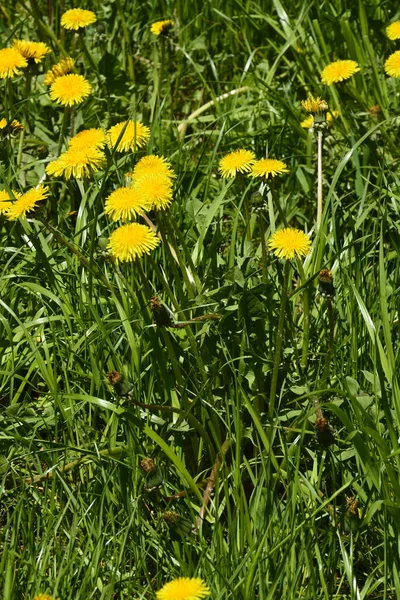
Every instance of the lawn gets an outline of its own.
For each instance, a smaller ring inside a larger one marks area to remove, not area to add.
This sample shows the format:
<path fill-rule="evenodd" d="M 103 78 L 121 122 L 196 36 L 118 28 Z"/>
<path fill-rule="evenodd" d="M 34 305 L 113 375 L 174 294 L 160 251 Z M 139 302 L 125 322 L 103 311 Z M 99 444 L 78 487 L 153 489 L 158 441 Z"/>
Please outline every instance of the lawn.
<path fill-rule="evenodd" d="M 400 329 L 400 149 L 400 8 L 385 0 L 114 0 L 73 3 L 69 0 L 1 0 L 0 11 L 0 592 L 2 600 L 218 600 L 367 599 L 400 600 Z"/>

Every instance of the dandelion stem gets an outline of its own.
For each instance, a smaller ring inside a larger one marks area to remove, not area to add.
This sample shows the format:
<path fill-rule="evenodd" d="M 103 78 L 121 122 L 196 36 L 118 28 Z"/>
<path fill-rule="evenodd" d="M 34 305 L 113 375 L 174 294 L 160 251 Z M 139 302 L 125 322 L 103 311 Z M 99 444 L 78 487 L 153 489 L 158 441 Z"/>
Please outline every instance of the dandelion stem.
<path fill-rule="evenodd" d="M 281 300 L 277 335 L 276 338 L 274 364 L 270 391 L 269 412 L 269 418 L 272 419 L 274 412 L 276 395 L 277 385 L 282 349 L 283 345 L 284 327 L 286 306 L 288 294 L 288 287 L 290 267 L 290 261 L 286 259 L 284 271 L 284 279 Z"/>
<path fill-rule="evenodd" d="M 68 118 L 68 115 L 69 111 L 68 107 L 65 107 L 64 110 L 63 118 L 60 130 L 60 134 L 58 144 L 57 155 L 60 156 L 65 136 Z"/>
<path fill-rule="evenodd" d="M 261 212 L 258 217 L 259 221 L 261 239 L 262 261 L 262 279 L 263 283 L 267 283 L 268 279 L 268 257 L 266 239 L 266 230 L 264 216 L 263 212 Z"/>
<path fill-rule="evenodd" d="M 329 323 L 329 335 L 328 348 L 325 361 L 325 364 L 321 381 L 321 383 L 317 386 L 321 389 L 325 387 L 329 376 L 332 357 L 334 344 L 334 325 L 335 327 L 334 318 L 334 312 L 331 298 L 327 298 L 327 302 Z"/>
<path fill-rule="evenodd" d="M 316 227 L 317 233 L 320 229 L 322 220 L 323 205 L 322 184 L 322 152 L 323 132 L 318 130 L 317 141 L 317 220 Z"/>

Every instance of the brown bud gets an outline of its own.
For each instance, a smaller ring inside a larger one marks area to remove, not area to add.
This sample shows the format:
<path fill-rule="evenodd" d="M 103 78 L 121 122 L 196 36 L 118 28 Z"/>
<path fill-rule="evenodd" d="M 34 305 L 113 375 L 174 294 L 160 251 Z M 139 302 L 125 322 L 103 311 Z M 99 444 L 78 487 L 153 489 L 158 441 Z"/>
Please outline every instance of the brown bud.
<path fill-rule="evenodd" d="M 332 272 L 328 269 L 322 269 L 319 274 L 318 281 L 320 294 L 324 297 L 331 297 L 334 295 L 335 291 L 333 284 L 333 276 Z"/>
<path fill-rule="evenodd" d="M 108 382 L 113 386 L 121 382 L 122 378 L 123 377 L 121 373 L 114 371 L 112 371 L 107 374 Z"/>
<path fill-rule="evenodd" d="M 146 474 L 154 472 L 157 468 L 153 459 L 148 457 L 144 457 L 140 463 L 140 465 L 142 469 Z"/>
<path fill-rule="evenodd" d="M 163 517 L 164 521 L 169 525 L 173 526 L 174 525 L 178 522 L 180 518 L 180 514 L 173 510 L 169 510 L 164 512 Z"/>
<path fill-rule="evenodd" d="M 317 418 L 314 424 L 315 433 L 315 437 L 318 443 L 323 447 L 327 447 L 334 443 L 334 437 L 333 432 L 330 426 L 328 421 L 325 417 L 321 416 L 322 417 Z"/>

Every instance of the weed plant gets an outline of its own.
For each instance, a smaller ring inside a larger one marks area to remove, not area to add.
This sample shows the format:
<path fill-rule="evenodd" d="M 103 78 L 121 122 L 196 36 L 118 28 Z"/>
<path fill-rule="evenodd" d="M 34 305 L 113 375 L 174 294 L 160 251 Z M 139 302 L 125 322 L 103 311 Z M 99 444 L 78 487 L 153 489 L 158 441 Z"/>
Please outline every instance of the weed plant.
<path fill-rule="evenodd" d="M 0 7 L 1 48 L 11 47 L 14 39 L 44 42 L 50 50 L 42 59 L 1 80 L 0 190 L 12 200 L 41 184 L 49 189 L 31 212 L 16 218 L 0 215 L 0 587 L 3 600 L 30 600 L 40 593 L 64 600 L 152 599 L 165 582 L 181 577 L 199 577 L 208 584 L 212 600 L 333 599 L 400 599 L 400 504 L 399 271 L 400 267 L 399 82 L 385 72 L 384 63 L 400 44 L 387 36 L 386 27 L 400 17 L 396 3 L 379 0 L 190 0 L 83 0 L 78 7 L 95 12 L 96 21 L 74 32 L 60 25 L 62 15 L 74 5 L 63 0 L 2 0 Z M 117 226 L 105 212 L 105 202 L 115 190 L 132 182 L 126 177 L 144 155 L 164 156 L 173 170 L 173 200 L 167 207 L 131 217 L 152 230 L 155 248 L 132 261 L 116 260 L 107 243 Z M 149 128 L 148 137 L 125 152 L 117 151 L 126 129 L 101 150 L 106 159 L 83 177 L 65 177 L 45 171 L 79 131 L 95 128 L 104 131 L 129 119 Z M 50 96 L 45 73 L 67 55 L 75 60 L 74 72 L 88 81 L 92 90 L 78 104 L 65 108 Z M 246 172 L 222 178 L 218 161 L 237 148 L 285 162 L 287 171 L 263 180 Z M 292 259 L 277 258 L 268 241 L 285 226 L 307 234 L 312 250 Z M 336 60 L 354 60 L 360 69 L 343 82 L 323 85 L 321 70 Z M 306 129 L 300 123 L 309 116 L 300 103 L 310 96 L 324 98 L 333 117 Z M 151 31 L 152 23 L 169 18 L 174 24 L 159 36 Z M 317 224 L 317 189 L 324 201 Z M 319 139 L 323 163 L 316 161 Z"/>

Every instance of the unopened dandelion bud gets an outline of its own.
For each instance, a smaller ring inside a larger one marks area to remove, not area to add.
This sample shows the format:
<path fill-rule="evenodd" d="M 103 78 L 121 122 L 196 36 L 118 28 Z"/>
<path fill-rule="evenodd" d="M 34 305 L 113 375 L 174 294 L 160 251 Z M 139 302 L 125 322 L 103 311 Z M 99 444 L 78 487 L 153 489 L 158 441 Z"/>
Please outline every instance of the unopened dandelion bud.
<path fill-rule="evenodd" d="M 163 517 L 164 521 L 169 525 L 172 526 L 176 525 L 180 518 L 180 514 L 177 512 L 173 510 L 169 510 L 164 512 Z"/>
<path fill-rule="evenodd" d="M 328 421 L 325 417 L 321 416 L 322 417 L 317 418 L 314 424 L 315 436 L 316 441 L 323 447 L 328 447 L 333 444 L 335 440 L 333 432 Z"/>
<path fill-rule="evenodd" d="M 148 457 L 146 457 L 141 460 L 140 465 L 143 471 L 147 474 L 154 472 L 157 468 L 155 463 L 153 459 Z"/>
<path fill-rule="evenodd" d="M 150 306 L 154 321 L 158 327 L 169 327 L 173 325 L 173 319 L 171 314 L 169 310 L 162 304 L 160 300 L 157 296 L 153 296 L 150 300 Z"/>
<path fill-rule="evenodd" d="M 326 298 L 331 298 L 335 295 L 335 290 L 333 284 L 333 276 L 332 272 L 328 269 L 322 269 L 319 274 L 318 281 L 318 290 L 321 295 Z"/>

